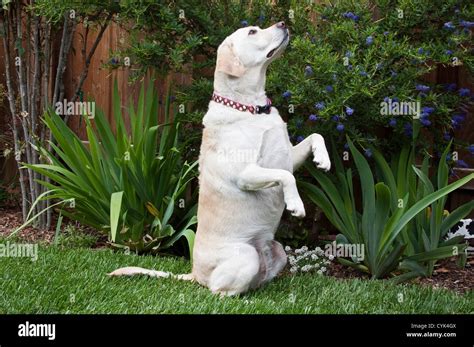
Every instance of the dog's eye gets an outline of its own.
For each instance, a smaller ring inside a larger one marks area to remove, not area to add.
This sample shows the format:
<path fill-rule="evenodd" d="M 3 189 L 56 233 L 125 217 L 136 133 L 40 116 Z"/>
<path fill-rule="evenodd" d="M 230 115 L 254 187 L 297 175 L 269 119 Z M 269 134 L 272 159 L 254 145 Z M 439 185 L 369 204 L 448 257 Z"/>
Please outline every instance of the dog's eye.
<path fill-rule="evenodd" d="M 253 35 L 257 33 L 257 30 L 253 29 L 251 29 L 248 33 L 248 35 Z"/>

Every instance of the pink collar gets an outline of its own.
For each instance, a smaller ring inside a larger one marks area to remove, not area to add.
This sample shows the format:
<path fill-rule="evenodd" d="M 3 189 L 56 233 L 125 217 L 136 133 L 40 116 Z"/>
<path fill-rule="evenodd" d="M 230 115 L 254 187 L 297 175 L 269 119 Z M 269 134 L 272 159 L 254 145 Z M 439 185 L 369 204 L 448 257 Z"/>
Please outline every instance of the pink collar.
<path fill-rule="evenodd" d="M 214 92 L 211 99 L 216 102 L 233 108 L 237 110 L 245 112 L 247 111 L 253 114 L 263 114 L 261 113 L 269 114 L 271 110 L 272 102 L 268 97 L 266 105 L 262 106 L 245 105 L 235 101 L 229 99 L 219 95 Z"/>

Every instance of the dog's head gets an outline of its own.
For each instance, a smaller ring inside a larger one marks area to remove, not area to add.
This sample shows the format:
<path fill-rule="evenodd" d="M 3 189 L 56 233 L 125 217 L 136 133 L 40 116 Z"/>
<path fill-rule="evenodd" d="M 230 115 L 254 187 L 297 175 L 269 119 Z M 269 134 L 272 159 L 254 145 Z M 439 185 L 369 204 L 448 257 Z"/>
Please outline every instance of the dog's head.
<path fill-rule="evenodd" d="M 256 26 L 252 26 L 239 29 L 226 38 L 219 47 L 217 53 L 216 72 L 221 72 L 234 77 L 242 77 L 248 69 L 255 67 L 266 66 L 273 60 L 282 54 L 289 41 L 289 32 L 284 22 L 280 22 L 265 29 L 262 29 Z"/>

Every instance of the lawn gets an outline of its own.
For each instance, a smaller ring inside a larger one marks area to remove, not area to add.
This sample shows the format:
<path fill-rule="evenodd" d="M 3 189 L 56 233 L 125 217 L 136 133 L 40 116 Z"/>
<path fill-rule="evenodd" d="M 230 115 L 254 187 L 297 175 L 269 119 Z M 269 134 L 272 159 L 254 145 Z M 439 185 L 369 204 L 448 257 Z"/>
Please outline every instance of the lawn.
<path fill-rule="evenodd" d="M 139 256 L 115 253 L 108 249 L 89 249 L 85 248 L 67 249 L 51 246 L 40 246 L 37 261 L 33 262 L 28 258 L 1 258 L 0 263 L 0 313 L 229 313 L 327 313 L 331 314 L 354 313 L 474 313 L 474 295 L 472 291 L 463 296 L 447 290 L 413 285 L 396 285 L 386 281 L 344 280 L 313 274 L 280 277 L 264 287 L 241 297 L 223 298 L 213 295 L 206 289 L 196 284 L 169 279 L 157 279 L 144 277 L 124 278 L 110 278 L 105 274 L 121 266 L 131 265 L 172 271 L 176 273 L 189 272 L 191 263 L 183 259 L 168 257 Z"/>

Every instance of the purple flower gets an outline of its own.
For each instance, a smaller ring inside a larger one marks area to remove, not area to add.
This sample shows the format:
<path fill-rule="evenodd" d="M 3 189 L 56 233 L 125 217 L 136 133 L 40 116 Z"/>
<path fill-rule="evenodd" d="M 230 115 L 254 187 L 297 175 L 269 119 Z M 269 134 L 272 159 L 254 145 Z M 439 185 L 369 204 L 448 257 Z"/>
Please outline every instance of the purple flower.
<path fill-rule="evenodd" d="M 366 45 L 368 46 L 372 45 L 373 41 L 373 37 L 372 36 L 368 36 L 366 39 Z"/>
<path fill-rule="evenodd" d="M 337 131 L 342 132 L 344 131 L 344 125 L 341 123 L 339 123 L 336 127 Z"/>
<path fill-rule="evenodd" d="M 418 54 L 420 54 L 420 55 L 424 53 L 423 47 L 422 49 L 421 46 L 418 50 Z"/>
<path fill-rule="evenodd" d="M 313 75 L 313 71 L 312 67 L 308 65 L 308 66 L 305 67 L 304 73 L 306 77 L 308 77 L 312 75 Z"/>
<path fill-rule="evenodd" d="M 395 73 L 395 71 L 391 70 L 391 77 L 396 77 L 398 75 L 396 71 Z"/>
<path fill-rule="evenodd" d="M 286 99 L 290 98 L 292 94 L 291 93 L 291 92 L 287 90 L 287 92 L 286 90 L 283 94 L 282 92 L 282 97 Z"/>
<path fill-rule="evenodd" d="M 346 12 L 342 14 L 343 17 L 349 19 L 353 20 L 354 21 L 358 21 L 360 17 L 352 12 Z"/>
<path fill-rule="evenodd" d="M 298 136 L 297 137 L 296 139 L 297 143 L 303 142 L 302 141 L 304 140 L 304 136 L 300 136 L 302 135 Z"/>
<path fill-rule="evenodd" d="M 425 85 L 419 84 L 417 85 L 416 85 L 415 89 L 418 91 L 424 92 L 428 92 L 430 89 L 430 87 Z"/>
<path fill-rule="evenodd" d="M 470 21 L 461 20 L 459 23 L 460 26 L 466 28 L 470 28 L 474 27 L 474 22 Z"/>
<path fill-rule="evenodd" d="M 395 118 L 391 118 L 389 122 L 389 126 L 394 127 L 396 126 L 397 122 Z"/>
<path fill-rule="evenodd" d="M 351 71 L 353 68 L 353 67 L 350 63 L 348 66 L 347 64 L 347 69 Z"/>
<path fill-rule="evenodd" d="M 474 155 L 474 144 L 470 144 L 467 149 L 468 149 L 469 152 Z"/>
<path fill-rule="evenodd" d="M 398 103 L 399 102 L 399 98 L 397 97 L 393 97 L 392 100 L 393 103 Z"/>
<path fill-rule="evenodd" d="M 385 36 L 389 35 L 389 31 L 386 31 L 382 34 Z"/>
<path fill-rule="evenodd" d="M 349 148 L 350 148 L 348 143 L 345 143 L 344 145 L 344 149 L 349 150 Z"/>
<path fill-rule="evenodd" d="M 242 27 L 247 27 L 249 25 L 247 20 L 242 20 L 240 23 Z"/>
<path fill-rule="evenodd" d="M 429 127 L 431 125 L 431 121 L 426 117 L 422 117 L 421 119 L 420 117 L 420 123 L 424 125 L 425 127 Z"/>
<path fill-rule="evenodd" d="M 301 119 L 297 119 L 299 120 L 296 120 L 295 125 L 297 129 L 298 127 L 298 129 L 302 127 L 303 125 L 303 121 Z"/>
<path fill-rule="evenodd" d="M 452 50 L 446 50 L 445 53 L 447 55 L 452 55 L 453 54 Z"/>
<path fill-rule="evenodd" d="M 464 115 L 460 114 L 456 114 L 451 117 L 452 120 L 451 121 L 452 126 L 457 129 L 465 119 Z"/>
<path fill-rule="evenodd" d="M 457 86 L 456 83 L 449 83 L 451 84 L 447 84 L 446 83 L 445 88 L 447 91 L 451 91 L 451 92 L 456 90 Z"/>
<path fill-rule="evenodd" d="M 354 113 L 354 109 L 350 108 L 352 107 L 346 106 L 345 109 L 345 113 L 349 116 L 350 116 Z"/>
<path fill-rule="evenodd" d="M 470 166 L 463 160 L 457 160 L 456 163 L 456 167 L 467 168 Z"/>
<path fill-rule="evenodd" d="M 449 30 L 454 30 L 455 28 L 455 27 L 451 21 L 444 23 L 443 28 Z"/>
<path fill-rule="evenodd" d="M 332 120 L 336 122 L 338 122 L 340 118 L 338 115 L 336 115 L 332 117 Z"/>
<path fill-rule="evenodd" d="M 330 93 L 333 92 L 334 89 L 333 88 L 331 85 L 329 85 L 325 87 L 325 90 Z"/>
<path fill-rule="evenodd" d="M 422 110 L 422 113 L 430 114 L 434 112 L 435 110 L 435 108 L 434 107 L 430 107 L 424 106 L 426 107 L 422 107 L 421 112 Z"/>
<path fill-rule="evenodd" d="M 323 102 L 319 102 L 315 103 L 314 107 L 319 110 L 321 110 L 325 108 L 325 103 Z"/>
<path fill-rule="evenodd" d="M 376 70 L 379 70 L 383 68 L 383 64 L 381 63 L 377 63 L 376 66 Z"/>
<path fill-rule="evenodd" d="M 368 75 L 367 72 L 364 71 L 360 71 L 359 73 L 360 75 L 365 77 L 366 76 Z"/>
<path fill-rule="evenodd" d="M 459 95 L 462 97 L 468 97 L 470 94 L 470 89 L 466 88 L 463 88 L 459 89 Z"/>
<path fill-rule="evenodd" d="M 364 150 L 364 155 L 368 158 L 372 157 L 373 153 L 372 153 L 371 149 L 368 148 Z"/>
<path fill-rule="evenodd" d="M 404 133 L 407 137 L 411 137 L 413 136 L 413 132 L 412 125 L 409 123 L 405 123 L 404 126 Z"/>
<path fill-rule="evenodd" d="M 318 120 L 318 118 L 315 114 L 311 114 L 308 118 L 308 120 L 313 122 Z"/>
<path fill-rule="evenodd" d="M 386 96 L 388 97 L 384 97 L 383 101 L 387 103 L 390 102 L 390 97 Z"/>
<path fill-rule="evenodd" d="M 450 141 L 452 137 L 448 132 L 444 132 L 443 137 L 445 141 Z"/>
<path fill-rule="evenodd" d="M 346 51 L 345 56 L 345 57 L 349 58 L 353 56 L 353 53 L 350 51 Z"/>

